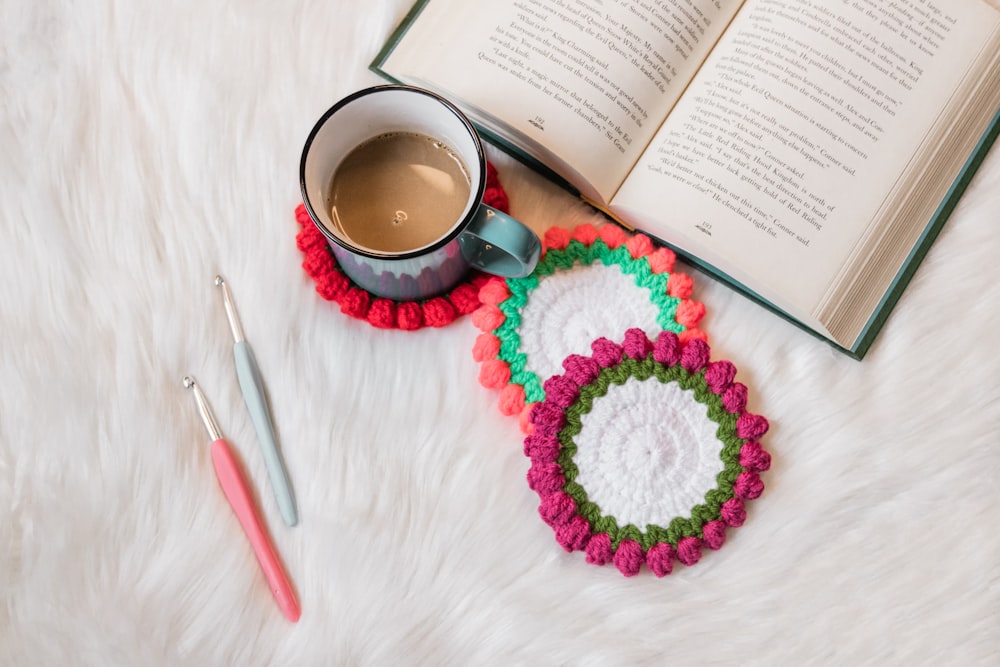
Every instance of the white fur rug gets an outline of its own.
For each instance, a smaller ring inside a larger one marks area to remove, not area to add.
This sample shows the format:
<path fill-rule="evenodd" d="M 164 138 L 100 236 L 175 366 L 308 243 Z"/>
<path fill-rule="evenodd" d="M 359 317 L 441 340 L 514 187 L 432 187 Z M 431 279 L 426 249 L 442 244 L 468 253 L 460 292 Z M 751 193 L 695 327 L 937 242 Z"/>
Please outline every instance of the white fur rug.
<path fill-rule="evenodd" d="M 1000 252 L 1000 150 L 993 151 L 864 362 L 853 361 L 702 275 L 694 273 L 715 357 L 732 359 L 751 390 L 751 407 L 772 421 L 765 443 L 775 459 L 763 494 L 723 548 L 661 580 L 645 572 L 632 579 L 563 551 L 539 517 L 516 420 L 500 415 L 470 353 L 477 331 L 466 318 L 442 330 L 382 331 L 348 318 L 314 292 L 294 242 L 298 155 L 312 123 L 335 99 L 379 80 L 366 67 L 410 1 L 364 2 L 4 2 L 0 34 L 0 513 L 0 665 L 640 664 L 817 664 L 996 665 L 1000 651 L 1000 446 L 1000 282 L 993 278 Z M 296 626 L 283 619 L 213 475 L 207 436 L 181 377 L 195 374 L 258 489 L 266 517 L 301 599 L 302 619 Z M 225 274 L 263 372 L 302 518 L 296 529 L 282 524 L 233 371 L 231 341 L 214 275 Z M 599 220 L 595 213 L 508 158 L 493 153 L 515 214 L 538 230 Z"/>

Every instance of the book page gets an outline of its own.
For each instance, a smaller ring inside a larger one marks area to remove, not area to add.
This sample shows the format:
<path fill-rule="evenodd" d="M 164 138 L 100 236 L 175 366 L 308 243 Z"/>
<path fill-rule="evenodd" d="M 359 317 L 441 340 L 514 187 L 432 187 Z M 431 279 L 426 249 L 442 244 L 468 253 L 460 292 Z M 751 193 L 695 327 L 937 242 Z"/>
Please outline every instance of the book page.
<path fill-rule="evenodd" d="M 896 0 L 890 3 L 873 0 L 749 0 L 618 194 L 614 208 L 635 225 L 699 255 L 764 297 L 804 319 L 816 310 L 841 267 L 870 226 L 875 215 L 998 22 L 998 13 L 979 0 Z"/>
<path fill-rule="evenodd" d="M 610 198 L 743 0 L 510 0 L 476 3 L 465 0 L 430 0 L 383 64 L 382 69 L 399 80 L 436 89 L 468 111 L 474 119 L 523 145 L 587 196 L 601 202 Z"/>

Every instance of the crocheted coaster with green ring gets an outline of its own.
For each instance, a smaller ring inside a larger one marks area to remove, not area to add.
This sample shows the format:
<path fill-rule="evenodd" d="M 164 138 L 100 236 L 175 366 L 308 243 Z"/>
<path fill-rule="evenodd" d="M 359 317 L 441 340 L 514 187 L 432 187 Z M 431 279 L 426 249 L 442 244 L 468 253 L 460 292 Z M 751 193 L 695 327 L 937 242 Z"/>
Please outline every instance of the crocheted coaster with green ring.
<path fill-rule="evenodd" d="M 529 431 L 527 416 L 532 404 L 543 399 L 542 380 L 559 371 L 559 362 L 569 354 L 586 352 L 591 341 L 602 335 L 614 336 L 630 327 L 637 327 L 654 336 L 659 330 L 677 333 L 681 340 L 706 339 L 706 334 L 696 327 L 705 314 L 705 305 L 691 299 L 693 281 L 687 274 L 674 272 L 675 254 L 668 248 L 658 247 L 644 234 L 631 235 L 612 223 L 598 227 L 587 223 L 570 230 L 553 226 L 543 235 L 543 255 L 532 275 L 516 279 L 491 278 L 478 292 L 482 306 L 472 313 L 472 321 L 482 332 L 476 340 L 472 354 L 480 364 L 479 382 L 485 387 L 499 390 L 498 407 L 504 415 L 520 415 L 522 430 Z"/>
<path fill-rule="evenodd" d="M 770 468 L 770 456 L 758 442 L 770 427 L 765 417 L 747 412 L 747 386 L 735 381 L 736 367 L 729 361 L 711 361 L 708 343 L 696 338 L 682 343 L 674 332 L 662 331 L 652 342 L 641 329 L 628 329 L 621 345 L 603 337 L 593 342 L 591 356 L 571 355 L 563 361 L 565 372 L 545 381 L 545 399 L 532 408 L 530 420 L 535 430 L 524 441 L 524 451 L 532 463 L 526 479 L 540 498 L 539 514 L 555 530 L 556 540 L 568 551 L 583 550 L 589 563 L 601 565 L 611 562 L 626 576 L 636 575 L 644 564 L 659 578 L 671 572 L 675 560 L 689 566 L 699 561 L 703 548 L 720 549 L 728 528 L 742 525 L 746 517 L 745 501 L 759 497 L 764 487 L 758 474 Z"/>

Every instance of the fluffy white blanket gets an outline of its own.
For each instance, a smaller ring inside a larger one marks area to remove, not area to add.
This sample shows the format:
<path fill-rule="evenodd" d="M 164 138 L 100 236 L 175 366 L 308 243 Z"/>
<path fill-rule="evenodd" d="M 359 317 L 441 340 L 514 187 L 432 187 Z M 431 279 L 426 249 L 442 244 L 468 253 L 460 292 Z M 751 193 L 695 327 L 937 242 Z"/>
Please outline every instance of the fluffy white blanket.
<path fill-rule="evenodd" d="M 1000 282 L 991 277 L 1000 256 L 1000 150 L 992 152 L 864 362 L 853 361 L 699 273 L 694 274 L 715 356 L 733 359 L 751 390 L 751 407 L 773 423 L 765 442 L 775 459 L 763 494 L 723 548 L 661 580 L 646 572 L 629 579 L 562 550 L 538 515 L 518 424 L 496 410 L 496 392 L 481 387 L 470 351 L 477 332 L 467 317 L 445 328 L 409 333 L 378 330 L 349 318 L 315 294 L 294 241 L 298 159 L 313 121 L 341 95 L 379 81 L 366 67 L 410 2 L 101 2 L 6 2 L 0 27 L 0 308 L 0 665 L 629 664 L 995 664 L 1000 651 L 1000 533 L 997 529 L 1000 405 Z M 196 375 L 254 482 L 265 516 L 302 601 L 302 619 L 292 626 L 278 611 L 245 539 L 213 476 L 207 436 L 181 378 Z M 264 375 L 301 514 L 300 526 L 284 527 L 269 491 L 265 469 L 234 375 L 229 333 L 213 276 L 226 275 Z M 491 152 L 516 215 L 538 230 L 600 220 L 591 210 L 505 156 Z"/>

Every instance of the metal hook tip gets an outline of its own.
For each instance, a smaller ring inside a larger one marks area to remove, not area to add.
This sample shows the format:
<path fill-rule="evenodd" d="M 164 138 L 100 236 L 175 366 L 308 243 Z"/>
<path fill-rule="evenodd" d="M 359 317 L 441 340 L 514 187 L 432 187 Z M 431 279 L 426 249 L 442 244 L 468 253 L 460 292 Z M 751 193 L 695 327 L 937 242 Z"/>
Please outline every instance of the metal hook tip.
<path fill-rule="evenodd" d="M 221 286 L 225 282 L 224 278 L 220 275 L 216 275 L 214 280 L 214 284 L 217 286 Z"/>
<path fill-rule="evenodd" d="M 183 379 L 183 384 L 185 388 L 191 388 L 195 385 L 195 381 L 193 377 L 189 376 L 185 376 Z"/>

